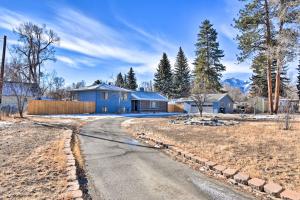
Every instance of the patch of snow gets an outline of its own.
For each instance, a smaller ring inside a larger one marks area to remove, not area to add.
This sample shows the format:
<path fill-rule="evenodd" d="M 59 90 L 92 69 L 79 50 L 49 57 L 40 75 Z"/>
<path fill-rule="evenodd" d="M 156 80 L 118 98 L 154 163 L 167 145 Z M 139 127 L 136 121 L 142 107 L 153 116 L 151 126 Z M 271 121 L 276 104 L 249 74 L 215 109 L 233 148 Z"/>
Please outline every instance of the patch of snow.
<path fill-rule="evenodd" d="M 4 121 L 0 121 L 0 128 L 3 128 L 9 126 L 10 125 L 14 123 L 12 122 Z"/>
<path fill-rule="evenodd" d="M 130 117 L 154 117 L 171 116 L 178 115 L 178 113 L 129 113 L 125 114 L 71 114 L 53 115 L 38 115 L 38 117 L 49 118 L 55 118 L 66 119 L 64 118 L 71 119 L 92 120 L 103 119 L 111 118 Z"/>

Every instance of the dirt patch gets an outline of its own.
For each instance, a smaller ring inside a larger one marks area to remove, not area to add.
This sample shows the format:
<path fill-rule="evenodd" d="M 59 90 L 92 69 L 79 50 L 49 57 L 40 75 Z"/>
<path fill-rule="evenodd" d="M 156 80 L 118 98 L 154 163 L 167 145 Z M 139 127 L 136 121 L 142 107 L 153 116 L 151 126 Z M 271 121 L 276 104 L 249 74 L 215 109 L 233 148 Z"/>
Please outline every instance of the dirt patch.
<path fill-rule="evenodd" d="M 2 198 L 7 199 L 57 199 L 66 189 L 67 183 L 66 162 L 66 158 L 63 150 L 64 146 L 63 133 L 63 129 L 51 127 L 39 126 L 28 120 L 17 120 L 5 127 L 0 127 L 0 164 L 1 168 L 0 173 L 0 191 Z"/>
<path fill-rule="evenodd" d="M 281 184 L 288 188 L 300 191 L 300 121 L 293 121 L 293 129 L 289 131 L 279 130 L 278 122 L 274 121 L 265 121 L 241 122 L 234 126 L 227 126 L 217 127 L 177 124 L 173 124 L 169 123 L 170 119 L 163 118 L 149 119 L 144 118 L 132 120 L 125 124 L 126 129 L 134 135 L 139 133 L 143 133 L 150 137 L 155 138 L 166 143 L 180 147 L 184 150 L 199 156 L 221 164 L 230 167 L 240 168 L 244 172 L 248 173 L 252 177 L 258 177 L 273 181 Z"/>

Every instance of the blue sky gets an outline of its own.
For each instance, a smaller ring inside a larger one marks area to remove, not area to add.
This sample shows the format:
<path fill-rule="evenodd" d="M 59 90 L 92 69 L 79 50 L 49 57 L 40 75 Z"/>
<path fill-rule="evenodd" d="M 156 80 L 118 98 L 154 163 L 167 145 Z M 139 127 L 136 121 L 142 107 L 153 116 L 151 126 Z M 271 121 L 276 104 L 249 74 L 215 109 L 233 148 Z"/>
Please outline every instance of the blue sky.
<path fill-rule="evenodd" d="M 127 73 L 132 66 L 137 74 L 138 82 L 151 80 L 163 52 L 167 53 L 172 65 L 179 47 L 181 45 L 191 64 L 194 58 L 194 45 L 201 22 L 206 19 L 210 20 L 219 34 L 220 47 L 224 50 L 225 54 L 223 61 L 227 68 L 224 77 L 234 77 L 246 80 L 251 72 L 248 63 L 236 64 L 237 45 L 233 38 L 236 34 L 236 30 L 231 27 L 232 20 L 237 14 L 240 7 L 240 2 L 233 0 L 118 0 L 63 0 L 57 1 L 45 0 L 41 1 L 31 0 L 0 0 L 0 35 L 7 34 L 9 46 L 15 43 L 17 38 L 11 32 L 12 28 L 23 22 L 29 21 L 39 24 L 45 24 L 56 32 L 61 39 L 56 51 L 57 62 L 44 65 L 47 71 L 55 70 L 59 75 L 65 78 L 67 85 L 84 79 L 89 84 L 97 79 L 106 80 L 113 80 L 118 72 Z"/>

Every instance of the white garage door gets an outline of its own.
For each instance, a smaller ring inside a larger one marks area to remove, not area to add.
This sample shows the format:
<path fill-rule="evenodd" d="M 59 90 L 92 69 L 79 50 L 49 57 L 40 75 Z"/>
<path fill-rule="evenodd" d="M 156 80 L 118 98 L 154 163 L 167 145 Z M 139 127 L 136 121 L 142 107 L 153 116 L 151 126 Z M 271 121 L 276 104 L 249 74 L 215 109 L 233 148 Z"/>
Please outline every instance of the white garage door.
<path fill-rule="evenodd" d="M 203 112 L 206 113 L 213 113 L 213 107 L 211 106 L 203 106 Z"/>

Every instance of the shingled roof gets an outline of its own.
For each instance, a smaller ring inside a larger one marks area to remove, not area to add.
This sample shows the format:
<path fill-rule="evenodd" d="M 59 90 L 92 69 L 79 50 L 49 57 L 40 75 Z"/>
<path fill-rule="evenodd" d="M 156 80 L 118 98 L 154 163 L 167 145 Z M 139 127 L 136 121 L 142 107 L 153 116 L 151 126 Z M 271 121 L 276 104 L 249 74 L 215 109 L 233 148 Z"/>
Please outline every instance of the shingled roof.
<path fill-rule="evenodd" d="M 127 92 L 131 92 L 131 90 L 126 89 L 113 85 L 102 83 L 101 84 L 93 85 L 80 88 L 76 89 L 72 89 L 71 91 L 90 91 L 95 90 L 110 91 L 114 91 Z"/>
<path fill-rule="evenodd" d="M 168 101 L 168 99 L 162 95 L 156 92 L 146 92 L 140 91 L 136 91 L 132 93 L 132 100 L 142 100 L 159 101 Z"/>
<path fill-rule="evenodd" d="M 228 95 L 231 100 L 232 98 L 226 93 L 218 93 L 214 94 L 206 94 L 205 101 L 205 103 L 211 103 L 216 102 L 220 100 L 224 97 Z M 183 98 L 175 100 L 175 102 L 191 102 L 195 101 L 191 98 Z"/>
<path fill-rule="evenodd" d="M 27 95 L 25 96 L 29 97 L 34 96 L 33 94 L 33 90 L 34 88 L 32 83 L 22 83 L 18 82 L 4 81 L 3 85 L 2 94 L 4 96 L 14 96 L 16 95 L 15 93 L 16 91 L 17 95 Z"/>

